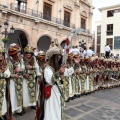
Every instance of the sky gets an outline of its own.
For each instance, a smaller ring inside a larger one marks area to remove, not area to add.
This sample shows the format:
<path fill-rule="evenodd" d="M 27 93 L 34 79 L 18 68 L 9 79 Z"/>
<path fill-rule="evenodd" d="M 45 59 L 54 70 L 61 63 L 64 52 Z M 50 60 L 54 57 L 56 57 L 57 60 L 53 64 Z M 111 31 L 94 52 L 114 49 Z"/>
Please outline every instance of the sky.
<path fill-rule="evenodd" d="M 92 0 L 93 4 L 93 5 L 95 8 L 93 11 L 93 26 L 92 27 L 94 32 L 95 28 L 95 22 L 101 20 L 101 14 L 98 9 L 99 8 L 113 5 L 120 4 L 120 0 Z"/>

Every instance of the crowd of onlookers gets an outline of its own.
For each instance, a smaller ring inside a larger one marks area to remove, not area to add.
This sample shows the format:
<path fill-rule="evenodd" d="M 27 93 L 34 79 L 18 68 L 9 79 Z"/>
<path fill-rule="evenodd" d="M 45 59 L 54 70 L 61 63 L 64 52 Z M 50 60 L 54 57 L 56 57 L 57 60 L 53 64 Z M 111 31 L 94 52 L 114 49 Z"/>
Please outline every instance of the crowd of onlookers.
<path fill-rule="evenodd" d="M 79 50 L 78 46 L 74 46 L 70 49 L 69 53 L 71 53 L 75 55 L 75 54 L 79 54 L 81 57 L 85 58 L 90 57 L 94 55 L 96 55 L 100 57 L 101 55 L 101 53 L 99 54 L 100 53 L 96 53 L 92 50 L 92 46 L 91 48 L 90 46 L 88 50 L 87 47 L 81 48 Z M 103 54 L 102 56 L 106 58 L 111 58 L 114 59 L 112 58 L 116 59 L 120 59 L 120 55 L 119 54 L 115 55 L 112 53 L 111 54 L 111 49 L 109 45 L 110 44 L 105 45 L 104 51 L 106 52 L 104 53 Z M 40 51 L 37 51 L 39 50 L 35 48 L 34 51 L 34 55 L 37 56 Z M 63 50 L 64 52 L 64 49 Z"/>

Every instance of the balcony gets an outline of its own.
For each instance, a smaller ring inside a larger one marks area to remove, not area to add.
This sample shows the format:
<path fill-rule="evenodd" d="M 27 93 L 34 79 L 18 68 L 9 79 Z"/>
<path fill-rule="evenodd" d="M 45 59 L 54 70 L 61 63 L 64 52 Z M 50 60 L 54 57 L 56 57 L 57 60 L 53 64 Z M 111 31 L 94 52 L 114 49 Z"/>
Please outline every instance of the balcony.
<path fill-rule="evenodd" d="M 92 36 L 92 32 L 91 34 L 90 30 L 85 29 L 81 28 L 78 29 L 78 34 L 82 34 L 86 35 L 87 33 L 87 35 Z"/>
<path fill-rule="evenodd" d="M 28 9 L 23 9 L 23 7 L 21 6 L 16 5 L 18 4 L 11 3 L 10 8 L 11 10 L 25 14 L 35 17 L 45 20 L 55 23 L 60 25 L 64 25 L 63 26 L 75 29 L 75 24 L 65 22 L 65 21 L 59 18 L 57 18 L 44 14 L 43 13 L 36 10 L 31 9 L 27 8 Z"/>
<path fill-rule="evenodd" d="M 106 30 L 106 35 L 113 35 L 113 30 L 108 30 L 107 32 Z"/>

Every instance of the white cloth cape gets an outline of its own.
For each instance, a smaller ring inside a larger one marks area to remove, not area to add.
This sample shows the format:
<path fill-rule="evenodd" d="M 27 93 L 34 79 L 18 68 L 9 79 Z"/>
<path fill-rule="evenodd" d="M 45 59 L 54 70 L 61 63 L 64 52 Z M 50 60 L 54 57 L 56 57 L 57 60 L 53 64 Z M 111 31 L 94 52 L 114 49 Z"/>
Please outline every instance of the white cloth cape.
<path fill-rule="evenodd" d="M 5 115 L 7 111 L 7 104 L 5 94 L 6 96 L 5 92 L 7 91 L 4 91 L 4 96 L 2 108 L 2 115 Z M 10 76 L 10 72 L 8 67 L 7 70 L 3 73 L 5 77 L 6 75 L 6 78 L 9 78 Z"/>
<path fill-rule="evenodd" d="M 44 119 L 45 120 L 61 120 L 61 98 L 60 100 L 61 95 L 59 90 L 57 86 L 55 85 L 53 85 L 52 79 L 53 71 L 51 67 L 47 66 L 44 71 L 44 76 L 45 80 L 48 85 L 52 85 L 51 94 L 50 98 L 46 100 L 45 101 L 45 110 L 44 114 L 45 112 Z"/>

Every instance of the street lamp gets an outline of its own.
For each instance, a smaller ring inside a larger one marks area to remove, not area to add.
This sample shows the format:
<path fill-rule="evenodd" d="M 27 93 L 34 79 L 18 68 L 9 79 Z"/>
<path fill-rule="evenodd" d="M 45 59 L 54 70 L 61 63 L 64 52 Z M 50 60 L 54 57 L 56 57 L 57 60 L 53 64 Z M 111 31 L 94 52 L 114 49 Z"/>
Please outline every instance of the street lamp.
<path fill-rule="evenodd" d="M 9 33 L 8 30 L 9 23 L 7 22 L 5 22 L 4 25 L 4 31 L 0 33 L 0 34 L 5 35 L 5 39 L 4 37 L 2 40 L 4 44 L 4 48 L 5 46 L 5 45 L 8 41 L 9 39 L 7 37 Z M 13 34 L 15 30 L 13 26 L 10 28 L 10 33 L 12 33 Z M 1 24 L 0 26 L 0 30 L 2 28 Z"/>
<path fill-rule="evenodd" d="M 13 26 L 10 28 L 10 33 L 14 33 L 15 30 Z"/>
<path fill-rule="evenodd" d="M 8 22 L 5 22 L 4 24 L 4 28 L 7 29 L 8 29 L 8 24 L 9 26 Z"/>
<path fill-rule="evenodd" d="M 79 46 L 80 48 L 84 49 L 85 46 L 86 48 L 86 42 L 82 39 L 83 40 L 79 42 Z"/>

